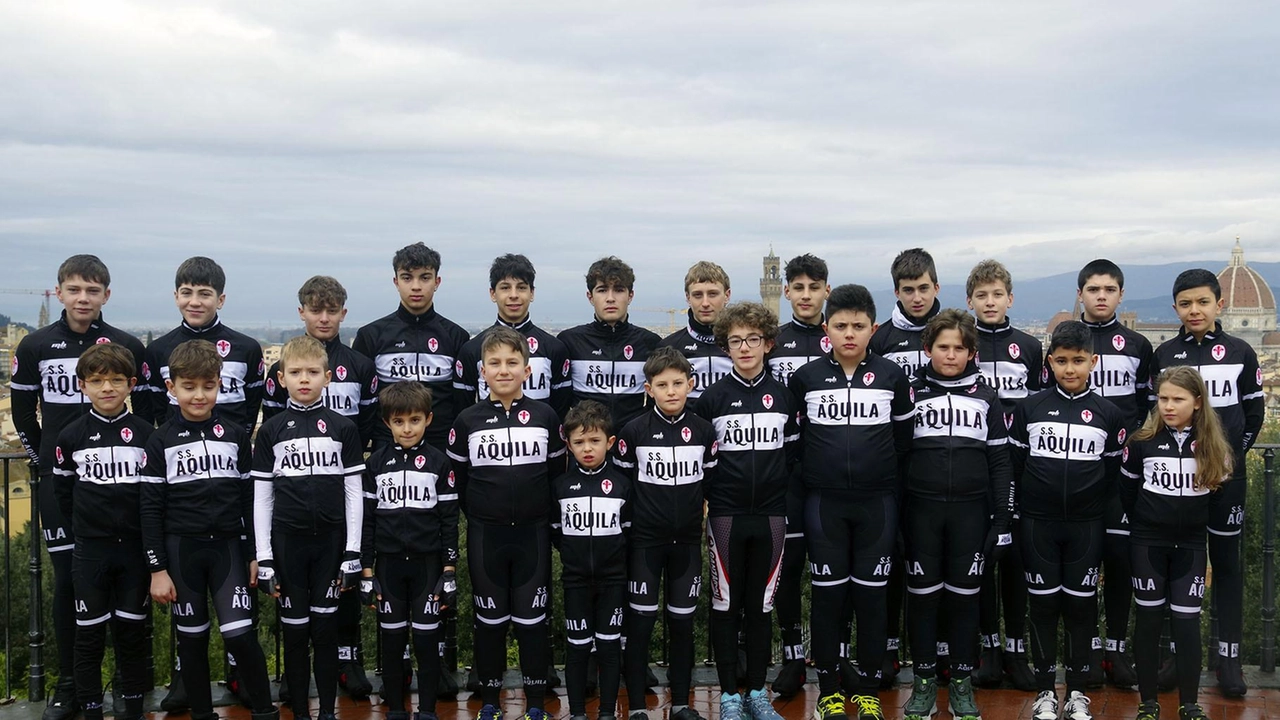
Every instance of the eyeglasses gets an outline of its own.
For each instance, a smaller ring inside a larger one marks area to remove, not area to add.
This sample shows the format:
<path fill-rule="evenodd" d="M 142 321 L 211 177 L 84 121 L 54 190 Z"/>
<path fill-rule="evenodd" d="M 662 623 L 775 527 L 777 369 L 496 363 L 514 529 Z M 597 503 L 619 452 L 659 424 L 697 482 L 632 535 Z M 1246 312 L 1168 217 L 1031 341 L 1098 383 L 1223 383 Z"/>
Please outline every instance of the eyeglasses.
<path fill-rule="evenodd" d="M 84 380 L 85 386 L 94 389 L 100 389 L 108 385 L 114 388 L 126 388 L 129 382 L 128 379 L 119 377 L 105 378 L 94 377 Z"/>
<path fill-rule="evenodd" d="M 732 337 L 728 338 L 727 343 L 730 349 L 736 350 L 740 348 L 745 344 L 749 348 L 757 348 L 761 346 L 764 340 L 763 336 L 757 335 L 752 335 L 745 338 L 737 337 Z"/>

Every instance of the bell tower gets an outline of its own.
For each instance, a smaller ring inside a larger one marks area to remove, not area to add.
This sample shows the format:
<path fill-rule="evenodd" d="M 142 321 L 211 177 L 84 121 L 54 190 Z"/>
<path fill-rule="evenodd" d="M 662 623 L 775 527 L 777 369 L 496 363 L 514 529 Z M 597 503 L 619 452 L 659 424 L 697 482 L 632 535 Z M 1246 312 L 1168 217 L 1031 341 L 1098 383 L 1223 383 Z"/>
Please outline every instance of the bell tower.
<path fill-rule="evenodd" d="M 780 309 L 780 300 L 783 292 L 784 282 L 780 266 L 780 260 L 774 253 L 771 245 L 768 255 L 763 257 L 763 272 L 760 281 L 760 288 L 761 302 L 777 315 Z"/>

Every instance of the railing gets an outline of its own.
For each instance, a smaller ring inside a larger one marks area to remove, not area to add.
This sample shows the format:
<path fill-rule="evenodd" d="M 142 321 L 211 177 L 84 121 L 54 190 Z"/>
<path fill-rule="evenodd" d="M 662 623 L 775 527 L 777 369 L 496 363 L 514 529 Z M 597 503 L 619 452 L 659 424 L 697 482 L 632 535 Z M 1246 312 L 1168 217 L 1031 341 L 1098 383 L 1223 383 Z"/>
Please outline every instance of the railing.
<path fill-rule="evenodd" d="M 39 519 L 39 478 L 24 453 L 0 453 L 0 460 L 3 464 L 3 505 L 0 513 L 3 517 L 4 580 L 5 598 L 3 610 L 4 682 L 0 705 L 14 702 L 12 662 L 13 657 L 12 598 L 13 573 L 12 541 L 16 522 L 28 521 L 26 530 L 29 549 L 27 567 L 29 575 L 29 618 L 27 636 L 29 659 L 27 697 L 34 703 L 45 699 L 46 674 L 44 657 L 45 641 L 44 604 L 42 576 L 44 552 Z M 1276 667 L 1276 498 L 1275 457 L 1280 444 L 1258 444 L 1252 449 L 1262 454 L 1264 489 L 1262 515 L 1262 570 L 1260 671 L 1274 674 Z M 15 487 L 13 470 L 16 466 L 27 469 L 29 479 L 27 492 L 30 508 L 29 517 L 16 518 L 14 511 Z M 450 633 L 453 641 L 446 639 L 448 666 L 456 666 L 457 658 L 456 634 Z M 277 669 L 279 665 L 280 645 L 278 633 L 274 643 Z M 666 658 L 666 635 L 664 627 L 663 637 L 658 644 Z M 713 660 L 708 633 L 706 662 Z M 373 661 L 380 664 L 380 653 L 375 651 Z"/>

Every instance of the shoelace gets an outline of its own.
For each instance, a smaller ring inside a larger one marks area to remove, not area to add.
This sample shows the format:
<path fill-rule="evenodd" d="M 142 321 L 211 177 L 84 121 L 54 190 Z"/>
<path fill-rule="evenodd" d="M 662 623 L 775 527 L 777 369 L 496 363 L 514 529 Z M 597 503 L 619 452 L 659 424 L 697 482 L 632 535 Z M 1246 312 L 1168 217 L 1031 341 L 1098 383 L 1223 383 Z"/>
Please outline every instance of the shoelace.
<path fill-rule="evenodd" d="M 855 697 L 859 711 L 859 715 L 866 714 L 878 716 L 883 716 L 882 706 L 878 697 L 870 695 L 860 695 Z"/>
<path fill-rule="evenodd" d="M 838 693 L 833 693 L 820 699 L 818 704 L 820 713 L 824 716 L 831 714 L 843 714 L 844 710 L 844 698 Z"/>
<path fill-rule="evenodd" d="M 1033 714 L 1038 714 L 1053 710 L 1056 717 L 1056 698 L 1051 694 L 1044 694 L 1036 698 L 1033 704 Z"/>

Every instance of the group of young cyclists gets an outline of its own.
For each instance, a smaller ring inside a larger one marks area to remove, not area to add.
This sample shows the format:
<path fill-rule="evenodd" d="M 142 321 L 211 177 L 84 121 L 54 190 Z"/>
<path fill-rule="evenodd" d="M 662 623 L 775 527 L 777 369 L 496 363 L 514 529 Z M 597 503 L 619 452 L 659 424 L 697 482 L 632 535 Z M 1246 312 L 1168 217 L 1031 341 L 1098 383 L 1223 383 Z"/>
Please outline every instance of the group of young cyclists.
<path fill-rule="evenodd" d="M 147 346 L 102 320 L 111 277 L 98 257 L 73 255 L 57 271 L 62 318 L 24 338 L 13 356 L 14 423 L 41 476 L 41 518 L 55 576 L 54 613 L 61 675 L 44 720 L 103 717 L 101 666 L 110 625 L 125 718 L 143 716 L 148 598 L 172 607 L 181 679 L 194 720 L 210 720 L 209 599 L 242 696 L 256 720 L 277 718 L 255 625 L 255 587 L 278 603 L 284 647 L 284 701 L 297 719 L 312 717 L 308 690 L 314 675 L 320 720 L 334 719 L 338 686 L 368 696 L 359 640 L 360 606 L 376 607 L 390 720 L 408 720 L 409 655 L 418 661 L 418 720 L 435 720 L 444 610 L 471 602 L 480 720 L 498 720 L 508 632 L 517 638 L 527 720 L 545 718 L 552 594 L 563 597 L 568 703 L 572 720 L 585 720 L 587 687 L 599 689 L 599 720 L 613 720 L 624 681 L 630 720 L 645 720 L 652 630 L 665 611 L 672 720 L 702 720 L 691 704 L 695 612 L 707 583 L 722 720 L 780 720 L 767 685 L 775 612 L 784 654 L 771 690 L 784 698 L 802 690 L 810 662 L 817 676 L 816 720 L 885 718 L 879 694 L 898 677 L 904 617 L 914 679 L 903 717 L 923 720 L 937 713 L 941 688 L 953 717 L 981 719 L 974 685 L 1035 690 L 1032 720 L 1091 720 L 1088 691 L 1103 681 L 1140 690 L 1139 720 L 1159 720 L 1158 688 L 1178 688 L 1180 720 L 1206 717 L 1199 704 L 1200 619 L 1208 563 L 1219 624 L 1218 686 L 1227 697 L 1246 694 L 1242 671 L 1244 457 L 1263 423 L 1261 376 L 1253 349 L 1220 329 L 1221 289 L 1211 271 L 1181 273 L 1171 293 L 1183 330 L 1158 348 L 1116 320 L 1124 273 L 1107 259 L 1090 262 L 1078 275 L 1083 317 L 1057 325 L 1047 346 L 1009 324 L 1013 279 L 998 261 L 979 262 L 966 281 L 969 311 L 940 308 L 934 260 L 920 248 L 899 253 L 891 268 L 897 302 L 885 323 L 863 285 L 829 286 L 826 262 L 807 254 L 785 265 L 789 323 L 758 302 L 732 302 L 729 277 L 717 263 L 696 262 L 684 279 L 689 325 L 665 338 L 630 322 L 635 273 L 618 257 L 598 259 L 585 274 L 593 321 L 552 335 L 531 322 L 535 269 L 524 255 L 501 255 L 490 267 L 490 292 L 498 320 L 474 338 L 435 310 L 441 255 L 418 242 L 392 258 L 400 307 L 341 342 L 347 291 L 331 276 L 310 277 L 297 293 L 306 334 L 290 340 L 268 370 L 258 342 L 220 323 L 226 276 L 214 260 L 194 256 L 177 268 L 174 297 L 183 322 Z M 810 653 L 805 653 L 801 593 L 806 563 L 811 577 Z M 1059 655 L 1067 668 L 1064 697 L 1054 687 Z M 460 566 L 470 577 L 471 598 L 457 596 Z M 1097 589 L 1102 585 L 1107 632 L 1099 634 Z M 562 561 L 561 583 L 552 587 L 553 547 Z M 1131 604 L 1137 608 L 1133 643 L 1126 642 Z"/>

